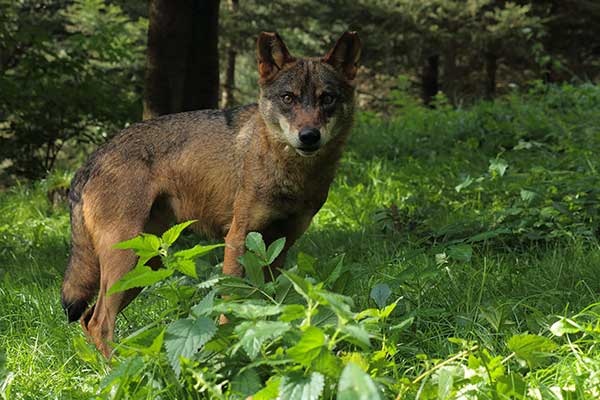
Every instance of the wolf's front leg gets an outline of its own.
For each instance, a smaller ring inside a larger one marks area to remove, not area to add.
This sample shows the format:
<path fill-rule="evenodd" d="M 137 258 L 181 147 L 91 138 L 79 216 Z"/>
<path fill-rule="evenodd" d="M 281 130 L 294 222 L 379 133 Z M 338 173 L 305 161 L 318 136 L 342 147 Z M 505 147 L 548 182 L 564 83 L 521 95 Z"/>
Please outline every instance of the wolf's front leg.
<path fill-rule="evenodd" d="M 246 219 L 238 216 L 234 216 L 230 229 L 225 239 L 225 245 L 223 269 L 223 273 L 227 275 L 231 275 L 240 277 L 243 276 L 243 270 L 238 261 L 238 258 L 244 254 L 245 246 L 245 238 L 247 234 L 247 225 L 244 220 Z"/>
<path fill-rule="evenodd" d="M 245 239 L 247 232 L 246 224 L 241 223 L 241 218 L 234 216 L 231 227 L 225 238 L 225 246 L 223 268 L 223 274 L 241 277 L 245 274 L 243 270 L 237 259 L 244 254 L 245 246 Z M 225 324 L 229 322 L 228 318 L 222 313 L 219 319 L 219 324 Z M 222 296 L 226 298 L 227 294 Z"/>

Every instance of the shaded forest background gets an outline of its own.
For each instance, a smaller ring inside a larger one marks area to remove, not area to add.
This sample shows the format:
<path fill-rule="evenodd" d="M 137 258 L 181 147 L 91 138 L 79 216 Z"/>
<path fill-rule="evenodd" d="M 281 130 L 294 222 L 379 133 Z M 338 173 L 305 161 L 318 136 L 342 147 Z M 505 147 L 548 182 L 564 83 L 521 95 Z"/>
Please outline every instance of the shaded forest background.
<path fill-rule="evenodd" d="M 90 150 L 130 123 L 166 113 L 205 108 L 229 107 L 254 101 L 257 94 L 254 47 L 259 31 L 279 31 L 294 55 L 322 55 L 340 33 L 347 29 L 359 31 L 364 45 L 358 88 L 361 110 L 379 118 L 401 113 L 407 104 L 434 107 L 442 103 L 461 108 L 480 99 L 492 100 L 510 91 L 526 89 L 530 84 L 597 81 L 600 74 L 600 3 L 593 0 L 554 0 L 522 1 L 480 0 L 375 0 L 341 1 L 280 0 L 271 2 L 252 0 L 149 0 L 41 0 L 0 0 L 0 189 L 20 178 L 41 178 L 54 169 L 73 169 Z"/>

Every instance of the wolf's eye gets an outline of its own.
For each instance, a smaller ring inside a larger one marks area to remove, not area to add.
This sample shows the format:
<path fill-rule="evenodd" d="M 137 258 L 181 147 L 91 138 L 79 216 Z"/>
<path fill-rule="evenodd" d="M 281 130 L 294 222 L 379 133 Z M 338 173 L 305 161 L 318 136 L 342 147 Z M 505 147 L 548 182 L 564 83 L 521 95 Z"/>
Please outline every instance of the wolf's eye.
<path fill-rule="evenodd" d="M 291 105 L 294 100 L 294 99 L 292 95 L 288 93 L 281 95 L 281 99 L 284 104 Z"/>
<path fill-rule="evenodd" d="M 321 96 L 321 101 L 322 105 L 328 106 L 333 104 L 335 102 L 335 98 L 333 95 L 327 94 L 325 94 Z"/>

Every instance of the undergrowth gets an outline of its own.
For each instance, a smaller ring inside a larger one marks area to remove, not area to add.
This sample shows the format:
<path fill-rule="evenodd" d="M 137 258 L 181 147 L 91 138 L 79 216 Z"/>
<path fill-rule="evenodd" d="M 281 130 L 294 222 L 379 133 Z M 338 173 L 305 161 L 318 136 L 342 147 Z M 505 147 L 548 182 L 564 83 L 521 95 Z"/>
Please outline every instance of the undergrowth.
<path fill-rule="evenodd" d="M 276 255 L 282 243 L 264 244 L 257 234 L 248 236 L 244 280 L 220 275 L 221 250 L 186 234 L 174 243 L 184 224 L 162 238 L 146 235 L 125 245 L 163 256 L 165 268 L 154 273 L 142 263 L 112 290 L 149 285 L 118 319 L 116 353 L 109 364 L 85 341 L 79 326 L 67 326 L 59 302 L 59 288 L 68 252 L 68 217 L 61 190 L 70 174 L 56 174 L 47 180 L 13 187 L 0 195 L 0 366 L 0 392 L 4 398 L 246 398 L 262 398 L 523 399 L 592 399 L 600 397 L 599 313 L 598 182 L 600 142 L 600 90 L 594 85 L 556 87 L 533 85 L 531 91 L 457 110 L 438 97 L 435 110 L 424 109 L 397 93 L 397 115 L 385 119 L 373 113 L 361 113 L 327 202 L 291 252 L 283 272 L 271 282 L 265 282 L 260 269 Z M 230 324 L 217 325 L 220 314 L 228 315 Z"/>

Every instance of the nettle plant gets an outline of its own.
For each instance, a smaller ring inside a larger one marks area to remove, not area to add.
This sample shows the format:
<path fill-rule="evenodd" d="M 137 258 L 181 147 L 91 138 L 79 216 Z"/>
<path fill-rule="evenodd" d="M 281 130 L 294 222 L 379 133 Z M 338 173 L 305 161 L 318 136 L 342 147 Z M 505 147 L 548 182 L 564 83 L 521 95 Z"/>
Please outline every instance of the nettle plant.
<path fill-rule="evenodd" d="M 246 272 L 243 278 L 222 275 L 218 268 L 194 259 L 224 245 L 197 246 L 177 252 L 172 245 L 183 230 L 194 221 L 190 221 L 171 228 L 160 237 L 144 234 L 115 246 L 121 249 L 132 249 L 140 257 L 137 265 L 108 291 L 114 293 L 136 287 L 150 286 L 172 305 L 161 319 L 146 326 L 125 339 L 116 347 L 112 370 L 101 382 L 98 393 L 106 397 L 205 398 L 303 399 L 331 398 L 348 399 L 379 399 L 397 392 L 398 377 L 394 377 L 393 359 L 396 352 L 394 335 L 409 324 L 390 325 L 389 318 L 397 303 L 386 303 L 392 291 L 381 286 L 372 293 L 379 308 L 367 309 L 358 313 L 352 311 L 352 298 L 333 292 L 349 278 L 341 256 L 323 264 L 308 255 L 299 254 L 297 265 L 266 282 L 263 271 L 282 251 L 286 239 L 279 239 L 267 247 L 259 233 L 250 233 L 246 239 L 247 253 L 239 259 Z M 99 362 L 98 357 L 82 340 L 76 340 L 76 347 L 83 360 Z M 145 264 L 153 257 L 160 257 L 165 268 L 153 270 Z M 228 324 L 218 324 L 222 314 L 228 318 Z M 373 379 L 384 368 L 387 373 Z"/>
<path fill-rule="evenodd" d="M 417 353 L 410 368 L 402 361 L 413 352 L 402 347 L 408 327 L 414 324 L 414 316 L 400 315 L 396 308 L 401 298 L 391 303 L 392 289 L 383 282 L 372 287 L 370 298 L 378 306 L 354 313 L 352 298 L 339 294 L 350 277 L 341 255 L 325 263 L 300 252 L 296 265 L 276 276 L 267 269 L 282 250 L 286 241 L 279 239 L 267 247 L 259 233 L 250 233 L 246 239 L 247 252 L 240 259 L 246 273 L 244 278 L 223 275 L 218 267 L 198 258 L 224 245 L 198 245 L 180 251 L 173 245 L 183 230 L 194 221 L 190 221 L 171 228 L 160 237 L 144 234 L 115 246 L 121 249 L 132 249 L 140 257 L 137 265 L 108 291 L 113 293 L 137 287 L 149 287 L 147 293 L 157 295 L 168 303 L 161 316 L 121 341 L 115 349 L 110 372 L 100 355 L 80 337 L 74 341 L 78 356 L 102 377 L 97 392 L 99 398 L 209 399 L 344 399 L 371 399 L 526 398 L 528 392 L 537 390 L 543 399 L 548 389 L 528 382 L 534 372 L 541 370 L 558 351 L 557 343 L 547 337 L 527 333 L 514 335 L 505 343 L 510 355 L 495 355 L 480 343 L 456 338 L 447 339 L 461 350 L 445 360 Z M 550 329 L 555 336 L 575 332 L 575 323 L 563 318 Z M 154 257 L 160 257 L 164 267 L 155 271 L 145 264 Z M 223 315 L 229 320 L 226 324 L 219 324 Z"/>

